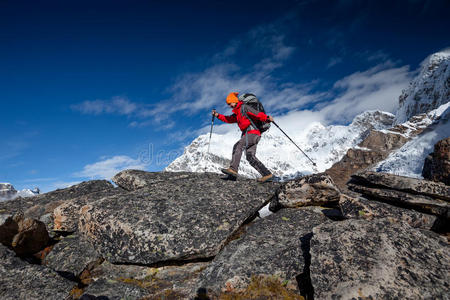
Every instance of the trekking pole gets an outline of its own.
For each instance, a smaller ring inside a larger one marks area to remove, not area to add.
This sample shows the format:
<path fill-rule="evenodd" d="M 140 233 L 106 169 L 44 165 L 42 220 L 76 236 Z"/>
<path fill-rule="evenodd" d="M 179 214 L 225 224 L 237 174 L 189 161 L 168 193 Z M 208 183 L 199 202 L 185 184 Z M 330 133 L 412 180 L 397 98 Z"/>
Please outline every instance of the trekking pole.
<path fill-rule="evenodd" d="M 280 128 L 276 122 L 272 121 L 272 123 L 287 137 L 301 152 L 310 160 L 314 167 L 315 166 L 316 168 L 316 163 L 299 147 L 284 131 Z"/>
<path fill-rule="evenodd" d="M 209 140 L 207 153 L 209 156 L 210 148 L 211 140 L 213 128 L 215 116 L 214 114 L 212 115 L 211 126 Z M 207 168 L 207 164 L 205 164 L 204 172 L 205 171 L 206 173 Z M 203 153 L 202 160 L 204 157 L 204 151 Z M 215 109 L 212 110 L 215 111 Z"/>
<path fill-rule="evenodd" d="M 212 134 L 214 123 L 215 116 L 213 113 L 212 117 L 211 124 L 210 132 L 209 141 L 207 153 L 209 154 L 211 141 Z M 215 111 L 215 107 L 213 110 Z"/>

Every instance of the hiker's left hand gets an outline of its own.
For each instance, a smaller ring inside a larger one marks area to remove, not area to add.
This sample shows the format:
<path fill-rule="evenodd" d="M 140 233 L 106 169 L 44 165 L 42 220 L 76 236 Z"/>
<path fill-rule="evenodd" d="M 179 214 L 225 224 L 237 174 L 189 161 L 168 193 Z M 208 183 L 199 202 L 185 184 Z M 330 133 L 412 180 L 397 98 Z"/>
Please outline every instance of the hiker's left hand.
<path fill-rule="evenodd" d="M 272 116 L 268 116 L 268 120 L 269 122 L 273 122 L 274 120 Z"/>

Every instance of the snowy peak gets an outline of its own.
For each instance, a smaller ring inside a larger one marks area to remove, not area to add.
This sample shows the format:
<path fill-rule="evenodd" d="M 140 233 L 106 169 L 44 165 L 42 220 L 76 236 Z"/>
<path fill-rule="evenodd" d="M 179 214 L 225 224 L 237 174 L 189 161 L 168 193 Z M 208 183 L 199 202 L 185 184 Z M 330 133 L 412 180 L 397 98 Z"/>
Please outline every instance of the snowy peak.
<path fill-rule="evenodd" d="M 357 127 L 362 127 L 360 128 L 379 130 L 392 126 L 394 118 L 393 114 L 381 111 L 375 110 L 377 111 L 367 111 L 362 113 L 354 118 L 350 126 Z"/>
<path fill-rule="evenodd" d="M 422 68 L 419 75 L 411 82 L 409 87 L 403 91 L 399 98 L 399 108 L 396 114 L 395 121 L 396 124 L 404 123 L 410 118 L 421 113 L 426 113 L 450 101 L 450 49 L 431 55 L 421 63 Z"/>
<path fill-rule="evenodd" d="M 38 187 L 33 190 L 28 189 L 24 189 L 19 191 L 16 190 L 12 184 L 8 183 L 0 183 L 0 201 L 5 201 L 14 199 L 18 197 L 30 197 L 40 193 Z"/>

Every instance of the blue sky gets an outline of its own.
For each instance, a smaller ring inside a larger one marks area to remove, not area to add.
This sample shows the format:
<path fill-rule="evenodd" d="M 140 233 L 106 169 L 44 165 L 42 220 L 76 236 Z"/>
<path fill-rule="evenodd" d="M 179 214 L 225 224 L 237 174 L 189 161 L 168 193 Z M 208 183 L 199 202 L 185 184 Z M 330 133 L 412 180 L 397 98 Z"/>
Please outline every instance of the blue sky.
<path fill-rule="evenodd" d="M 250 91 L 256 93 L 274 117 L 297 113 L 304 120 L 319 120 L 326 124 L 346 124 L 357 114 L 367 109 L 395 110 L 398 95 L 416 73 L 420 64 L 428 55 L 450 46 L 450 2 L 445 0 L 375 1 L 310 1 L 38 1 L 0 1 L 0 82 L 1 92 L 0 131 L 0 182 L 10 182 L 18 189 L 37 186 L 46 191 L 84 180 L 95 178 L 107 178 L 122 168 L 141 168 L 152 171 L 162 170 L 172 160 L 182 153 L 183 147 L 207 128 L 211 107 L 226 113 L 224 99 L 230 91 Z"/>

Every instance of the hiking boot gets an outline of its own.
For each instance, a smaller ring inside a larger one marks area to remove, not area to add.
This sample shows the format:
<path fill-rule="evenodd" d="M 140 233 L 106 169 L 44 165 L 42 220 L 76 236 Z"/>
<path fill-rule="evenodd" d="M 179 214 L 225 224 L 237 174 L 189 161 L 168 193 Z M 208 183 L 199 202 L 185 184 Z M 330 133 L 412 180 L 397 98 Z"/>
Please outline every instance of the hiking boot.
<path fill-rule="evenodd" d="M 262 177 L 256 180 L 260 183 L 263 183 L 269 181 L 274 178 L 273 174 L 269 174 L 267 175 Z"/>
<path fill-rule="evenodd" d="M 238 176 L 238 172 L 234 170 L 230 167 L 230 168 L 220 170 L 223 172 L 223 173 L 231 176 L 236 177 Z"/>

